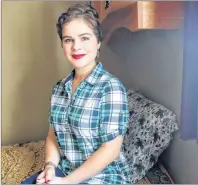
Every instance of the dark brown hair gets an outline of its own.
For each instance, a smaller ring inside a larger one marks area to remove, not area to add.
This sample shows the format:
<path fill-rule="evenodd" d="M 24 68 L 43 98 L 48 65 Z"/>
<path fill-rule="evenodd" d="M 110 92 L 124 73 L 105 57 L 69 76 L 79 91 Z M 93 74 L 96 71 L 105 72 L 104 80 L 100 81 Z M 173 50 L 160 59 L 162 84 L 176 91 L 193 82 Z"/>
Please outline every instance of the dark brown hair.
<path fill-rule="evenodd" d="M 62 41 L 62 31 L 63 25 L 68 23 L 74 19 L 78 19 L 79 18 L 85 20 L 90 28 L 92 29 L 94 33 L 97 38 L 98 42 L 102 42 L 103 38 L 102 27 L 98 19 L 99 17 L 99 16 L 95 8 L 94 8 L 89 4 L 80 5 L 82 4 L 77 4 L 73 6 L 72 6 L 65 12 L 61 14 L 56 25 L 59 37 Z"/>

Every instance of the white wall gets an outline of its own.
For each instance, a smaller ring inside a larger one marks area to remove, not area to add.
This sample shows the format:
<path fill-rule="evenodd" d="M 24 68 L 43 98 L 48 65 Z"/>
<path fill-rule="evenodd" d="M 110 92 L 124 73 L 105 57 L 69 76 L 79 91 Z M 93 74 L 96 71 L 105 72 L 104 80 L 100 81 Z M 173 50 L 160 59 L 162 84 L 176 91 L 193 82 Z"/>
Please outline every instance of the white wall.
<path fill-rule="evenodd" d="M 72 68 L 64 58 L 58 35 L 56 29 L 56 23 L 59 15 L 64 11 L 66 11 L 71 4 L 77 2 L 61 1 L 57 2 L 53 1 L 3 1 L 2 4 L 2 144 L 9 144 L 44 139 L 46 136 L 48 128 L 48 119 L 49 101 L 52 88 L 55 82 L 67 75 L 68 75 Z"/>
<path fill-rule="evenodd" d="M 123 28 L 115 31 L 112 35 L 107 46 L 103 44 L 100 56 L 100 60 L 102 60 L 105 66 L 114 74 L 121 79 L 122 82 L 128 87 L 132 87 L 138 89 L 149 98 L 165 106 L 176 113 L 179 122 L 180 115 L 181 97 L 182 75 L 183 44 L 182 31 L 178 30 L 167 31 L 163 30 L 159 31 L 155 30 L 151 31 L 142 31 L 133 33 Z M 172 176 L 176 183 L 198 183 L 198 146 L 193 141 L 185 142 L 180 139 L 179 133 L 177 133 L 169 148 L 163 153 L 162 158 L 166 167 Z"/>

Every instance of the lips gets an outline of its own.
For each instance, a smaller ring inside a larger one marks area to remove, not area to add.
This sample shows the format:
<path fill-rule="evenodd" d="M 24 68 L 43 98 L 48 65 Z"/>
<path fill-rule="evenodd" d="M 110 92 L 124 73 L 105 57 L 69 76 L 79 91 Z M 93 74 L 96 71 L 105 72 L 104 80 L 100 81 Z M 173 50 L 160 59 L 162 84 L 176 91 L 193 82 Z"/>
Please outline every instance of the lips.
<path fill-rule="evenodd" d="M 83 58 L 86 54 L 79 54 L 77 55 L 73 55 L 71 56 L 75 59 L 79 59 Z"/>

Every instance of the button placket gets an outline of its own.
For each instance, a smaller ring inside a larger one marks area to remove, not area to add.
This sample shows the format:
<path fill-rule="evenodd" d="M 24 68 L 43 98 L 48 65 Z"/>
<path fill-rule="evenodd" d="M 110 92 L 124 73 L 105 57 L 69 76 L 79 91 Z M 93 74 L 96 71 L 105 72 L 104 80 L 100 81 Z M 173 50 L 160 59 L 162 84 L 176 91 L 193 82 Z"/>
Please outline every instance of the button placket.
<path fill-rule="evenodd" d="M 80 84 L 76 89 L 74 93 L 73 97 L 71 101 L 71 105 L 73 105 L 77 96 L 78 96 L 81 91 L 85 85 L 84 81 L 83 83 L 82 81 Z"/>
<path fill-rule="evenodd" d="M 67 102 L 68 108 L 67 107 L 68 110 L 66 111 L 65 120 L 68 120 L 68 115 L 69 117 L 71 106 L 70 108 L 71 100 L 71 88 L 70 87 L 71 83 L 69 84 L 67 84 L 65 88 L 66 94 L 67 92 L 67 96 L 68 100 L 67 98 L 68 104 Z"/>
<path fill-rule="evenodd" d="M 83 88 L 84 88 L 85 84 L 86 83 L 82 82 L 80 84 L 76 89 L 73 95 L 69 104 L 68 111 L 68 117 L 71 113 L 71 110 L 74 103 L 76 99 L 76 96 L 77 98 L 79 94 Z"/>

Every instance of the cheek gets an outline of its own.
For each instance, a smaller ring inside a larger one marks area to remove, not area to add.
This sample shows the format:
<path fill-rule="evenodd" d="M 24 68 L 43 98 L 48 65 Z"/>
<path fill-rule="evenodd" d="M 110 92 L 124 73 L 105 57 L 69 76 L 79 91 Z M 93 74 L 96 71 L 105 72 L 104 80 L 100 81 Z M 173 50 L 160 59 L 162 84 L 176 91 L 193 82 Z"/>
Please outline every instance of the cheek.
<path fill-rule="evenodd" d="M 95 55 L 97 52 L 97 45 L 93 44 L 88 44 L 84 46 L 84 48 L 87 52 L 88 53 L 93 54 L 91 55 Z"/>
<path fill-rule="evenodd" d="M 71 47 L 67 45 L 68 46 L 63 45 L 63 49 L 64 53 L 65 56 L 69 56 L 71 53 Z"/>

